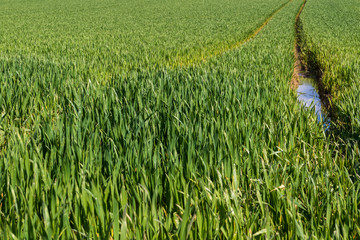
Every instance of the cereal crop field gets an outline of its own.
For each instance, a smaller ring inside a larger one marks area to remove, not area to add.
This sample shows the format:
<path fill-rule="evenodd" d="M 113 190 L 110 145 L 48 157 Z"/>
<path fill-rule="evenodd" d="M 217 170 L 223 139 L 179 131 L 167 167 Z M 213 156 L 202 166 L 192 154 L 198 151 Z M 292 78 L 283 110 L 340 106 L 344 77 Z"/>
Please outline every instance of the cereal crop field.
<path fill-rule="evenodd" d="M 360 2 L 355 0 L 119 0 L 0 0 L 0 239 L 341 239 L 360 239 Z M 299 101 L 296 89 L 302 77 L 314 78 L 314 89 L 320 96 L 323 114 L 319 118 L 313 105 L 306 106 Z"/>

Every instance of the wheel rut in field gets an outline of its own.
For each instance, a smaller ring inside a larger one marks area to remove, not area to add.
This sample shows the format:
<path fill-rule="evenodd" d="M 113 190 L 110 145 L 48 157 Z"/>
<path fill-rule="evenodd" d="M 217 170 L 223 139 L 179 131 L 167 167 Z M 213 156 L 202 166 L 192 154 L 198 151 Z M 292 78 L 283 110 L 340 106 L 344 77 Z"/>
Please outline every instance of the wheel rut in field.
<path fill-rule="evenodd" d="M 270 22 L 272 18 L 293 0 L 289 0 L 281 5 L 274 11 L 271 14 L 266 20 L 249 35 L 244 39 L 240 41 L 220 49 L 216 50 L 211 54 L 202 57 L 198 59 L 186 59 L 184 63 L 181 59 L 176 59 L 173 65 L 175 66 L 173 67 L 188 67 L 192 65 L 196 65 L 207 61 L 212 58 L 233 50 L 239 48 L 245 44 L 250 41 L 260 33 L 266 25 Z M 193 63 L 188 63 L 188 62 L 192 62 Z M 188 61 L 191 60 L 193 61 Z"/>
<path fill-rule="evenodd" d="M 221 50 L 210 56 L 209 58 L 212 57 L 223 54 L 224 53 L 235 49 L 240 47 L 251 40 L 260 33 L 260 32 L 270 21 L 275 15 L 279 12 L 288 4 L 293 0 L 289 0 L 289 1 L 283 4 L 276 10 L 263 22 L 261 26 L 257 28 L 246 38 L 245 39 L 234 44 L 229 46 L 230 47 Z"/>
<path fill-rule="evenodd" d="M 300 16 L 304 8 L 307 1 L 305 0 L 304 1 L 295 19 L 295 36 L 294 51 L 295 61 L 293 75 L 291 81 L 291 88 L 297 91 L 299 101 L 307 108 L 314 107 L 319 121 L 324 121 L 324 126 L 327 130 L 329 128 L 330 120 L 332 114 L 331 107 L 331 96 L 324 86 L 322 82 L 322 72 L 320 66 L 314 60 L 310 63 L 305 61 L 304 58 L 305 54 L 310 55 L 311 53 L 303 52 L 301 47 L 303 39 L 302 38 L 303 33 L 301 21 Z M 312 56 L 308 57 L 310 59 L 315 59 Z"/>

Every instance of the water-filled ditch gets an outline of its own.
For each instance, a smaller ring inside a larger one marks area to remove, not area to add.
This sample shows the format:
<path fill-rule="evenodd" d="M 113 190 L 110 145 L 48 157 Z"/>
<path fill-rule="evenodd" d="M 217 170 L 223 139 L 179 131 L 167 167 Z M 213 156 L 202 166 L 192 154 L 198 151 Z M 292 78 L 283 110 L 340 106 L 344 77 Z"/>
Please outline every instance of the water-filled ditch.
<path fill-rule="evenodd" d="M 330 127 L 330 119 L 329 117 L 324 110 L 321 100 L 320 96 L 317 90 L 316 79 L 313 77 L 309 75 L 303 73 L 299 73 L 298 82 L 299 80 L 297 91 L 298 98 L 301 104 L 302 104 L 307 108 L 314 108 L 314 110 L 317 116 L 318 120 L 318 121 L 323 123 L 326 130 Z"/>

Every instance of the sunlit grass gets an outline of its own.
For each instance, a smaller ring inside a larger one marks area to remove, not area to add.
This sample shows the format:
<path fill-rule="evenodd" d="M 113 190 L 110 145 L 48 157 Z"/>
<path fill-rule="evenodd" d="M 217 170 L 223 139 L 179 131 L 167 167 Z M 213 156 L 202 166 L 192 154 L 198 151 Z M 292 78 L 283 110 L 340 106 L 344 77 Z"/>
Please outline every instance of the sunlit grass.
<path fill-rule="evenodd" d="M 123 72 L 105 68 L 117 64 L 107 49 L 96 49 L 101 57 L 88 64 L 89 59 L 98 55 L 87 49 L 79 50 L 80 39 L 74 39 L 74 49 L 64 55 L 51 52 L 38 56 L 28 45 L 27 54 L 19 54 L 15 51 L 2 52 L 0 63 L 0 233 L 2 238 L 37 239 L 166 239 L 269 238 L 359 238 L 359 167 L 355 157 L 359 151 L 356 147 L 338 148 L 328 140 L 323 128 L 312 110 L 303 109 L 297 101 L 295 92 L 289 88 L 293 69 L 294 21 L 303 1 L 293 0 L 278 12 L 251 41 L 195 66 L 172 68 L 162 65 L 141 65 L 142 57 L 152 56 L 134 51 L 133 68 Z M 85 61 L 81 64 L 81 55 L 72 55 L 71 51 L 83 53 Z M 280 6 L 280 1 L 272 1 L 274 9 Z M 136 0 L 134 5 L 146 4 Z M 6 37 L 5 45 L 12 45 Z M 189 6 L 198 4 L 188 1 Z M 204 26 L 214 26 L 209 22 Z"/>

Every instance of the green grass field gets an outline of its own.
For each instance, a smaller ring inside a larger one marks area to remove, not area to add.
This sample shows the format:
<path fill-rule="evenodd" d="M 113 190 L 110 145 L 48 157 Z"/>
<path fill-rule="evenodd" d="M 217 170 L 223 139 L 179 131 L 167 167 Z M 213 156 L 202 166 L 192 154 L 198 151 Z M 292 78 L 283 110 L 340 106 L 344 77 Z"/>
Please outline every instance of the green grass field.
<path fill-rule="evenodd" d="M 85 0 L 66 1 L 50 0 L 10 1 L 0 0 L 0 235 L 2 239 L 307 239 L 359 239 L 360 235 L 359 86 L 359 47 L 360 39 L 358 21 L 360 10 L 357 0 L 308 0 L 300 16 L 304 54 L 309 64 L 318 64 L 324 85 L 332 93 L 335 115 L 330 130 L 326 131 L 312 109 L 308 109 L 299 104 L 296 93 L 290 86 L 294 68 L 295 18 L 304 2 L 300 0 L 199 0 L 163 0 L 105 1 Z"/>
<path fill-rule="evenodd" d="M 334 96 L 333 103 L 337 117 L 333 124 L 341 131 L 344 138 L 354 139 L 357 143 L 359 141 L 360 131 L 360 90 L 359 86 L 360 80 L 360 23 L 360 2 L 350 0 L 338 1 L 330 0 L 328 1 L 309 1 L 308 5 L 302 15 L 302 20 L 304 35 L 304 43 L 309 55 L 309 61 L 315 62 L 321 70 L 323 75 L 323 82 L 325 86 Z"/>

